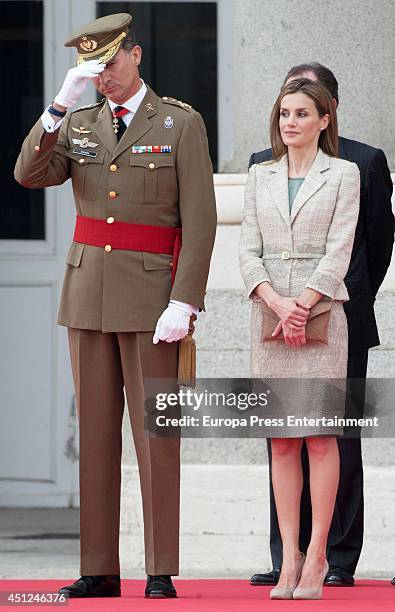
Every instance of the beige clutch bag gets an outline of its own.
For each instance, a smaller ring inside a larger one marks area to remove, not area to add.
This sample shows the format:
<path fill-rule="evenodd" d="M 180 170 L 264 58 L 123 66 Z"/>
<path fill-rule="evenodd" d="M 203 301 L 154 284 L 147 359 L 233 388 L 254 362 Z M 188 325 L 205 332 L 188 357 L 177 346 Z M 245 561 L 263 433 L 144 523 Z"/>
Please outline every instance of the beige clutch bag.
<path fill-rule="evenodd" d="M 321 301 L 312 307 L 306 325 L 306 341 L 328 344 L 328 330 L 332 301 Z M 272 335 L 280 320 L 276 313 L 263 302 L 262 303 L 263 314 L 264 312 L 262 331 L 262 341 L 271 341 L 284 340 L 284 336 L 282 330 L 275 338 Z"/>

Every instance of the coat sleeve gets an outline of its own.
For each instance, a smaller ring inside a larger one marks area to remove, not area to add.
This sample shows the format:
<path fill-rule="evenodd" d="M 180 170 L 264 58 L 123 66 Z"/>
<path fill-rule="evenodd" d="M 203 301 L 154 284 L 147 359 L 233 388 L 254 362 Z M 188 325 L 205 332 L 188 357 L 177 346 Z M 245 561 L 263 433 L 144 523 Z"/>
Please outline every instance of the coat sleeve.
<path fill-rule="evenodd" d="M 313 289 L 333 299 L 341 283 L 344 279 L 349 266 L 355 234 L 359 211 L 360 183 L 360 178 L 358 166 L 350 161 L 345 164 L 337 196 L 335 207 L 327 236 L 325 254 L 319 262 L 314 272 L 304 287 Z"/>
<path fill-rule="evenodd" d="M 242 221 L 239 248 L 239 261 L 241 274 L 247 290 L 247 296 L 250 297 L 255 288 L 261 283 L 266 281 L 270 282 L 270 278 L 262 260 L 262 236 L 257 219 L 256 202 L 256 164 L 250 168 L 245 191 L 245 202 Z"/>
<path fill-rule="evenodd" d="M 16 163 L 14 175 L 18 183 L 25 187 L 33 189 L 48 187 L 64 183 L 70 176 L 70 160 L 65 156 L 65 152 L 68 147 L 68 127 L 70 116 L 68 116 L 59 129 L 52 133 L 48 133 L 44 129 L 40 118 L 33 127 L 24 142 Z M 39 150 L 35 149 L 39 146 Z"/>
<path fill-rule="evenodd" d="M 251 167 L 255 162 L 255 153 L 252 153 L 249 159 L 248 168 L 249 170 Z"/>
<path fill-rule="evenodd" d="M 392 212 L 391 198 L 393 188 L 390 173 L 385 155 L 382 150 L 377 150 L 368 167 L 365 186 L 365 211 L 367 243 L 367 262 L 373 295 L 376 295 L 390 265 L 394 240 L 394 216 Z"/>
<path fill-rule="evenodd" d="M 182 246 L 179 257 L 176 274 L 170 297 L 170 299 L 185 302 L 204 310 L 204 299 L 212 251 L 215 238 L 217 220 L 212 166 L 209 154 L 207 137 L 204 122 L 199 113 L 192 111 L 185 123 L 179 142 L 177 154 L 177 176 L 179 188 L 179 205 L 182 230 Z"/>

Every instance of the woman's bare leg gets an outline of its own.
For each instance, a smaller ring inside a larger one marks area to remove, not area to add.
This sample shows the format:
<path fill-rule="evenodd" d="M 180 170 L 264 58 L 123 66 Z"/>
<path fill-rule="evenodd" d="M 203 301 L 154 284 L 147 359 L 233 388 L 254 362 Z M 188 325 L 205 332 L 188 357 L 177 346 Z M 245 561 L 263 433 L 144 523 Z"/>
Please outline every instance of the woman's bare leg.
<path fill-rule="evenodd" d="M 328 535 L 332 519 L 338 486 L 339 478 L 339 452 L 336 438 L 324 437 L 306 438 L 309 457 L 310 473 L 310 486 L 312 510 L 312 534 L 301 579 L 299 584 L 300 588 L 311 588 L 320 583 L 326 557 L 326 551 Z"/>
<path fill-rule="evenodd" d="M 292 586 L 295 582 L 298 569 L 298 560 L 300 556 L 299 546 L 300 502 L 303 483 L 303 476 L 301 464 L 301 456 L 302 438 L 284 438 L 282 439 L 272 439 L 272 480 L 279 525 L 283 546 L 283 563 L 278 586 Z"/>

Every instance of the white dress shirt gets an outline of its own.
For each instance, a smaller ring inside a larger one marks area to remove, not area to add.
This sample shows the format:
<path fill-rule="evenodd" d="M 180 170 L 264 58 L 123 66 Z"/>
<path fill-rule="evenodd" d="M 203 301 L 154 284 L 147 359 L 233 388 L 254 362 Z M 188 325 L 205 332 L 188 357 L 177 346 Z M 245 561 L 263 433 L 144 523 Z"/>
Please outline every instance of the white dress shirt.
<path fill-rule="evenodd" d="M 147 92 L 147 87 L 143 80 L 140 78 L 142 85 L 137 93 L 121 105 L 112 101 L 113 100 L 108 99 L 108 101 L 111 111 L 113 111 L 115 107 L 120 106 L 129 110 L 129 113 L 121 117 L 127 128 L 131 122 L 141 103 Z"/>

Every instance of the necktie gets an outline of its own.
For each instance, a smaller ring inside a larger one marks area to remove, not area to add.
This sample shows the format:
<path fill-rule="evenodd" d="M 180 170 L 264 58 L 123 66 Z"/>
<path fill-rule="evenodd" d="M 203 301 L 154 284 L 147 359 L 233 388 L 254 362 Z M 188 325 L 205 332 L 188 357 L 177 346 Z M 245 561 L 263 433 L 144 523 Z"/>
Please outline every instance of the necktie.
<path fill-rule="evenodd" d="M 129 110 L 121 106 L 116 106 L 113 111 L 112 116 L 113 114 L 113 128 L 119 142 L 127 128 L 125 123 L 121 117 L 131 112 Z"/>

